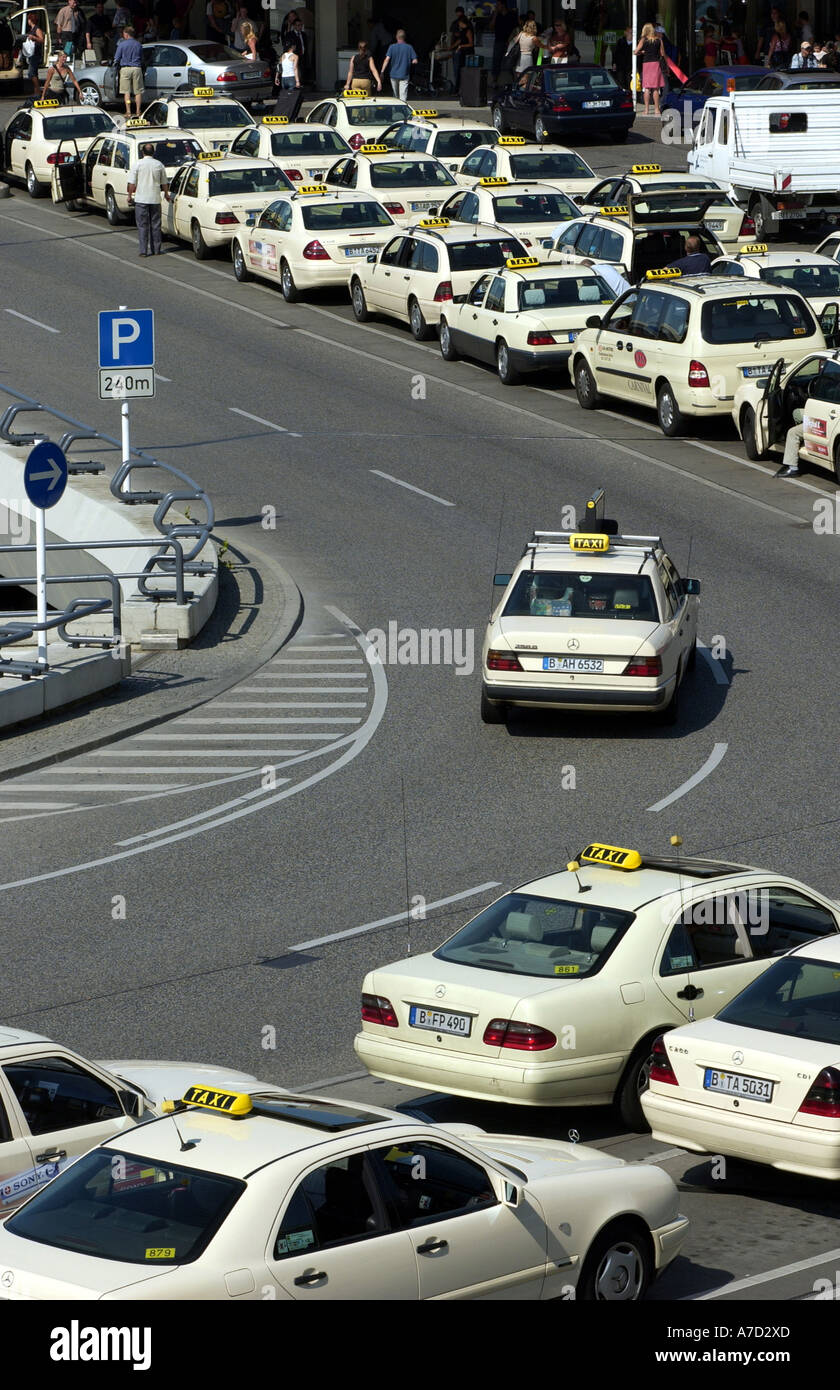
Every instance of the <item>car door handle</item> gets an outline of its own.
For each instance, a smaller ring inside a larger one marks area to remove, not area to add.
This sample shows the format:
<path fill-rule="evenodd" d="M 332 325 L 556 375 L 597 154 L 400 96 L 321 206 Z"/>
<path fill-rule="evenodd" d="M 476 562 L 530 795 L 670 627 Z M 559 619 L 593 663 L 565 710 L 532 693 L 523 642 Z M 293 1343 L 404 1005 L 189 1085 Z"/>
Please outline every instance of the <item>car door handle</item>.
<path fill-rule="evenodd" d="M 426 1254 L 432 1254 L 442 1250 L 448 1249 L 448 1241 L 444 1239 L 440 1239 L 433 1237 L 417 1247 L 417 1253 Z"/>
<path fill-rule="evenodd" d="M 628 352 L 633 350 L 633 345 L 630 341 L 625 344 L 625 348 Z"/>
<path fill-rule="evenodd" d="M 405 281 L 409 281 L 410 280 L 410 276 L 408 275 L 404 275 L 403 278 Z"/>
<path fill-rule="evenodd" d="M 47 1151 L 36 1155 L 36 1163 L 43 1164 L 53 1162 L 57 1162 L 67 1157 L 66 1150 L 61 1149 L 57 1149 L 52 1151 Z"/>
<path fill-rule="evenodd" d="M 619 340 L 616 344 L 617 349 L 622 349 L 624 345 L 623 341 Z"/>
<path fill-rule="evenodd" d="M 475 320 L 477 319 L 477 314 L 475 313 L 473 313 L 472 317 L 474 321 Z"/>
<path fill-rule="evenodd" d="M 385 277 L 390 278 L 391 272 L 387 270 L 384 273 Z"/>
<path fill-rule="evenodd" d="M 689 983 L 682 991 L 678 991 L 677 997 L 685 999 L 690 1001 L 699 998 L 703 997 L 704 990 Z"/>
<path fill-rule="evenodd" d="M 304 1274 L 295 1278 L 293 1282 L 297 1286 L 309 1286 L 327 1279 L 326 1272 L 320 1271 L 312 1271 Z"/>
<path fill-rule="evenodd" d="M 498 324 L 498 320 L 497 319 L 493 319 L 492 322 L 493 326 L 495 326 Z"/>

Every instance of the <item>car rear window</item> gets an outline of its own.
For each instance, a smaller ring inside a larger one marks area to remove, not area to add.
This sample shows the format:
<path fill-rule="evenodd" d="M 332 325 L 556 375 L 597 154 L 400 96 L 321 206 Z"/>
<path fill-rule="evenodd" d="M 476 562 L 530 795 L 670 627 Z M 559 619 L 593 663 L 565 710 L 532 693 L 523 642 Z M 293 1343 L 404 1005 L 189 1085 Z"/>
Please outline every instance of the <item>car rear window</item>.
<path fill-rule="evenodd" d="M 579 156 L 573 153 L 557 152 L 539 152 L 512 156 L 510 161 L 513 177 L 518 180 L 531 181 L 558 179 L 591 178 L 595 177 L 593 172 Z"/>
<path fill-rule="evenodd" d="M 376 201 L 355 201 L 346 203 L 332 202 L 308 206 L 304 205 L 302 209 L 303 225 L 308 230 L 319 230 L 327 232 L 333 230 L 387 227 L 393 225 L 393 221 L 387 212 Z"/>
<path fill-rule="evenodd" d="M 439 132 L 434 151 L 436 157 L 465 157 L 476 147 L 488 141 L 490 134 L 487 129 L 475 130 L 460 129 Z"/>
<path fill-rule="evenodd" d="M 524 257 L 527 253 L 525 249 L 515 238 L 501 239 L 495 238 L 489 239 L 471 238 L 462 242 L 448 242 L 448 251 L 451 271 L 483 270 L 503 266 L 508 258 Z"/>
<path fill-rule="evenodd" d="M 199 105 L 185 105 L 178 107 L 178 125 L 185 128 L 205 129 L 214 128 L 239 128 L 253 124 L 251 118 L 243 108 L 237 105 L 212 102 L 206 102 Z"/>
<path fill-rule="evenodd" d="M 188 45 L 203 62 L 220 63 L 227 63 L 231 61 L 241 62 L 243 58 L 243 54 L 228 46 L 219 44 L 211 40 L 196 40 Z"/>
<path fill-rule="evenodd" d="M 114 121 L 103 111 L 92 111 L 77 114 L 50 117 L 44 120 L 44 138 L 48 140 L 77 139 L 96 135 L 104 131 L 114 130 Z"/>
<path fill-rule="evenodd" d="M 546 309 L 609 304 L 615 299 L 615 294 L 600 277 L 590 275 L 582 276 L 567 275 L 523 281 L 518 285 L 518 309 Z"/>
<path fill-rule="evenodd" d="M 565 571 L 523 571 L 519 576 L 503 610 L 503 617 L 572 618 L 619 620 L 638 620 L 659 623 L 659 618 L 654 591 L 649 576 L 633 573 L 606 572 L 587 574 L 577 570 Z"/>
<path fill-rule="evenodd" d="M 369 126 L 384 126 L 413 119 L 414 110 L 406 104 L 378 104 L 374 105 L 361 103 L 345 107 L 348 123 L 352 126 L 364 127 Z"/>
<path fill-rule="evenodd" d="M 591 94 L 604 93 L 611 96 L 621 90 L 616 82 L 605 69 L 588 70 L 573 67 L 543 68 L 546 91 L 566 94 L 572 92 Z"/>
<path fill-rule="evenodd" d="M 775 962 L 756 980 L 749 985 L 716 1015 L 719 1020 L 738 1026 L 839 1046 L 840 1042 L 840 975 L 838 963 L 787 956 Z"/>
<path fill-rule="evenodd" d="M 336 154 L 347 153 L 347 143 L 333 130 L 312 130 L 303 131 L 272 131 L 271 138 L 272 153 L 293 157 L 310 154 Z"/>
<path fill-rule="evenodd" d="M 166 167 L 173 167 L 181 164 L 199 152 L 201 148 L 197 141 L 188 139 L 154 140 L 154 157 Z"/>
<path fill-rule="evenodd" d="M 403 187 L 426 186 L 454 186 L 455 181 L 446 169 L 434 159 L 405 161 L 397 160 L 391 163 L 371 163 L 371 183 L 373 187 L 385 190 Z"/>
<path fill-rule="evenodd" d="M 237 194 L 244 194 L 285 190 L 291 190 L 293 186 L 280 168 L 272 166 L 236 169 L 211 168 L 208 175 L 208 197 L 222 197 Z"/>
<path fill-rule="evenodd" d="M 701 331 L 704 341 L 714 344 L 754 343 L 759 337 L 769 341 L 812 336 L 817 330 L 815 320 L 806 305 L 792 296 L 761 294 L 739 294 L 729 298 L 712 301 L 702 306 Z"/>
<path fill-rule="evenodd" d="M 787 289 L 793 289 L 807 298 L 818 296 L 840 296 L 840 265 L 835 264 L 827 265 L 813 265 L 768 266 L 762 267 L 760 273 L 761 279 Z"/>
<path fill-rule="evenodd" d="M 598 906 L 587 901 L 586 905 L 518 892 L 507 894 L 483 911 L 433 953 L 437 959 L 481 969 L 561 980 L 578 979 L 593 975 L 599 970 L 634 920 L 634 913 Z"/>
<path fill-rule="evenodd" d="M 496 220 L 503 223 L 530 223 L 544 221 L 556 223 L 574 218 L 579 215 L 579 209 L 564 193 L 503 194 L 493 199 L 494 211 Z"/>

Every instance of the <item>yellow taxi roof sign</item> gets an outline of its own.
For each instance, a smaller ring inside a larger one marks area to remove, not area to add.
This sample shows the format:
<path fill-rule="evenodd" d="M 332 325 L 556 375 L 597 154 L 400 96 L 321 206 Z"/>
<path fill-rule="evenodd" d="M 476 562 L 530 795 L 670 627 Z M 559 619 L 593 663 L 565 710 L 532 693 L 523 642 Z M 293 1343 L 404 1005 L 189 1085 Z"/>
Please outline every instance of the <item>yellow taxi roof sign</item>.
<path fill-rule="evenodd" d="M 362 154 L 375 153 L 390 153 L 388 145 L 377 143 L 371 143 L 369 144 L 364 144 L 359 147 L 358 153 Z"/>
<path fill-rule="evenodd" d="M 313 195 L 326 195 L 329 191 L 327 184 L 312 184 L 310 185 L 302 185 L 295 191 L 299 194 L 310 196 Z"/>
<path fill-rule="evenodd" d="M 254 1108 L 250 1095 L 211 1088 L 201 1085 L 192 1085 L 183 1096 L 183 1103 L 208 1109 L 238 1117 L 248 1114 Z"/>
<path fill-rule="evenodd" d="M 126 129 L 146 128 L 151 128 L 151 123 L 141 117 L 126 119 L 125 126 Z"/>
<path fill-rule="evenodd" d="M 569 547 L 571 551 L 582 553 L 602 553 L 608 551 L 610 542 L 608 535 L 599 533 L 571 533 L 569 539 Z"/>
<path fill-rule="evenodd" d="M 628 871 L 637 869 L 642 866 L 641 856 L 638 851 L 595 842 L 589 845 L 582 851 L 578 857 L 581 862 L 597 863 L 607 867 Z"/>
<path fill-rule="evenodd" d="M 55 99 L 50 99 L 48 100 L 41 100 L 33 101 L 32 104 L 33 109 L 55 108 L 59 106 L 60 102 Z"/>
<path fill-rule="evenodd" d="M 502 176 L 495 176 L 491 177 L 484 177 L 480 178 L 479 183 L 482 187 L 498 186 L 507 184 L 509 182 L 507 178 Z"/>
<path fill-rule="evenodd" d="M 679 269 L 667 268 L 660 268 L 658 269 L 647 270 L 645 279 L 650 280 L 659 280 L 680 278 L 682 273 Z"/>
<path fill-rule="evenodd" d="M 203 97 L 201 98 L 212 97 L 215 95 L 215 90 L 211 87 L 194 87 L 191 94 L 195 97 Z"/>
<path fill-rule="evenodd" d="M 739 246 L 738 255 L 763 254 L 768 253 L 768 245 L 765 243 L 756 243 L 740 247 Z"/>
<path fill-rule="evenodd" d="M 366 91 L 351 89 L 344 89 L 341 94 L 341 98 L 367 99 L 369 95 Z"/>
<path fill-rule="evenodd" d="M 289 120 L 288 116 L 276 115 L 262 116 L 262 123 L 268 125 L 279 125 L 288 124 Z"/>
<path fill-rule="evenodd" d="M 634 175 L 641 174 L 658 174 L 662 172 L 661 166 L 657 164 L 652 163 L 648 164 L 638 164 L 631 167 L 630 173 Z"/>
<path fill-rule="evenodd" d="M 439 218 L 433 217 L 420 220 L 417 225 L 422 228 L 436 228 L 447 227 L 451 225 L 449 218 Z"/>
<path fill-rule="evenodd" d="M 497 142 L 501 146 L 512 146 L 523 145 L 527 143 L 524 137 L 520 136 L 501 136 Z"/>
<path fill-rule="evenodd" d="M 226 152 L 216 150 L 217 151 L 201 151 L 196 155 L 196 159 L 200 161 L 210 161 L 222 159 L 226 157 Z"/>
<path fill-rule="evenodd" d="M 538 259 L 533 257 L 518 257 L 516 258 L 510 258 L 506 259 L 505 264 L 506 268 L 518 270 L 537 267 L 541 264 Z"/>
<path fill-rule="evenodd" d="M 610 205 L 599 208 L 599 215 L 604 216 L 619 216 L 628 215 L 630 208 L 626 205 Z"/>
<path fill-rule="evenodd" d="M 414 118 L 431 119 L 439 117 L 439 112 L 435 109 L 414 109 Z"/>

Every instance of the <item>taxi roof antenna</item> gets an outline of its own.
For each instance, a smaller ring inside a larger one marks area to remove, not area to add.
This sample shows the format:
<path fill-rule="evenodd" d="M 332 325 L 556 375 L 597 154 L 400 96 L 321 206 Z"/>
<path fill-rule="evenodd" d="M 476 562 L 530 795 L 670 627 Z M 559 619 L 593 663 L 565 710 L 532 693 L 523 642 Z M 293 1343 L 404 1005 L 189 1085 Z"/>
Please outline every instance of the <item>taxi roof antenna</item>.
<path fill-rule="evenodd" d="M 402 819 L 403 823 L 404 858 L 404 878 L 406 909 L 407 937 L 407 956 L 411 957 L 411 930 L 412 912 L 410 896 L 409 873 L 407 838 L 406 802 L 404 777 L 401 776 Z"/>
<path fill-rule="evenodd" d="M 683 905 L 682 894 L 683 890 L 682 881 L 682 871 L 680 850 L 683 843 L 682 836 L 673 833 L 670 837 L 670 844 L 674 848 L 677 865 L 680 901 L 680 916 L 682 919 L 683 911 Z M 689 1003 L 688 1016 L 688 1021 L 691 1022 L 695 1021 L 695 1014 L 693 1003 Z"/>
<path fill-rule="evenodd" d="M 178 1127 L 174 1112 L 171 1118 L 180 1142 L 180 1151 L 184 1152 L 196 1147 L 198 1141 L 194 1139 L 186 1142 Z"/>
<path fill-rule="evenodd" d="M 577 881 L 579 892 L 584 893 L 591 890 L 591 885 L 583 885 L 579 877 L 580 863 L 576 860 L 569 858 L 566 867 L 568 871 L 574 873 Z M 568 856 L 568 848 L 566 851 Z"/>

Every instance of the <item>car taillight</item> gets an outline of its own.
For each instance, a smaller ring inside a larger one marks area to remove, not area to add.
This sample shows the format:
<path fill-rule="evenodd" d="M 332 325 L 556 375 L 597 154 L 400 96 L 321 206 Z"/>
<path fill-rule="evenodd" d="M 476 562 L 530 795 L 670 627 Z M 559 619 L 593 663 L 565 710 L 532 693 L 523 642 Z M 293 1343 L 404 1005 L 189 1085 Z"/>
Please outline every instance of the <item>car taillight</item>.
<path fill-rule="evenodd" d="M 269 79 L 272 77 L 272 73 L 271 69 L 264 69 L 262 75 L 264 79 Z"/>
<path fill-rule="evenodd" d="M 688 375 L 688 382 L 689 386 L 697 388 L 710 388 L 710 382 L 707 370 L 704 364 L 696 360 L 691 360 Z"/>
<path fill-rule="evenodd" d="M 620 101 L 619 105 L 619 109 L 633 109 L 633 101 L 630 97 L 626 97 Z"/>
<path fill-rule="evenodd" d="M 288 179 L 294 181 L 302 181 L 303 176 L 300 170 L 290 168 L 282 170 Z"/>
<path fill-rule="evenodd" d="M 500 1047 L 532 1052 L 549 1049 L 556 1046 L 557 1040 L 553 1033 L 537 1025 L 504 1019 L 493 1019 L 486 1027 L 482 1040 L 486 1046 Z"/>
<path fill-rule="evenodd" d="M 799 1113 L 812 1114 L 828 1118 L 840 1118 L 840 1071 L 831 1066 L 823 1069 L 815 1079 L 799 1109 Z"/>
<path fill-rule="evenodd" d="M 487 666 L 489 670 L 519 671 L 523 670 L 518 657 L 512 652 L 491 649 L 488 653 L 487 660 Z"/>
<path fill-rule="evenodd" d="M 555 100 L 552 104 L 551 109 L 555 112 L 570 112 L 572 109 L 571 105 L 564 100 Z"/>
<path fill-rule="evenodd" d="M 219 83 L 225 83 L 238 80 L 237 74 L 230 72 L 223 72 L 218 74 L 215 81 Z"/>
<path fill-rule="evenodd" d="M 649 1075 L 650 1080 L 668 1084 L 679 1085 L 667 1054 L 664 1042 L 664 1038 L 660 1035 L 654 1042 L 651 1051 L 651 1061 Z"/>
<path fill-rule="evenodd" d="M 329 254 L 320 241 L 316 239 L 307 244 L 304 248 L 302 253 L 304 258 L 310 260 L 320 260 L 329 259 Z"/>
<path fill-rule="evenodd" d="M 451 282 L 447 281 L 439 282 L 435 292 L 434 299 L 435 303 L 447 302 L 453 300 L 453 290 Z"/>
<path fill-rule="evenodd" d="M 349 140 L 350 147 L 356 150 L 364 143 L 364 137 L 359 133 L 355 133 Z"/>
<path fill-rule="evenodd" d="M 756 233 L 755 220 L 748 214 L 744 214 L 739 232 L 739 236 L 754 236 Z"/>
<path fill-rule="evenodd" d="M 528 345 L 549 345 L 555 342 L 554 336 L 551 332 L 541 331 L 533 331 L 528 333 L 527 338 Z"/>
<path fill-rule="evenodd" d="M 623 673 L 625 676 L 654 677 L 662 674 L 662 662 L 659 656 L 632 659 Z"/>
<path fill-rule="evenodd" d="M 229 225 L 238 224 L 239 218 L 232 212 L 217 212 L 215 215 L 215 223 L 218 225 Z"/>
<path fill-rule="evenodd" d="M 523 236 L 519 238 L 519 239 L 523 247 L 532 247 L 533 244 L 532 241 Z"/>
<path fill-rule="evenodd" d="M 53 153 L 47 156 L 47 164 L 52 165 L 69 163 L 73 157 L 69 152 L 59 152 Z"/>
<path fill-rule="evenodd" d="M 388 213 L 394 215 L 400 214 L 401 215 L 405 213 L 405 208 L 401 203 L 395 202 L 387 202 L 383 204 Z"/>
<path fill-rule="evenodd" d="M 379 1024 L 383 1026 L 398 1027 L 398 1020 L 396 1014 L 389 1000 L 380 996 L 362 994 L 361 1016 L 363 1021 Z"/>

